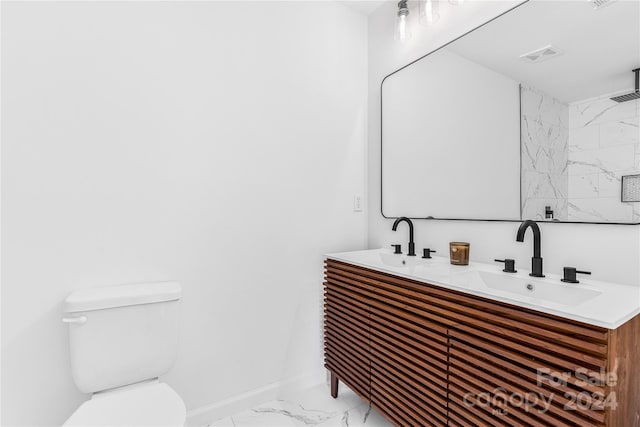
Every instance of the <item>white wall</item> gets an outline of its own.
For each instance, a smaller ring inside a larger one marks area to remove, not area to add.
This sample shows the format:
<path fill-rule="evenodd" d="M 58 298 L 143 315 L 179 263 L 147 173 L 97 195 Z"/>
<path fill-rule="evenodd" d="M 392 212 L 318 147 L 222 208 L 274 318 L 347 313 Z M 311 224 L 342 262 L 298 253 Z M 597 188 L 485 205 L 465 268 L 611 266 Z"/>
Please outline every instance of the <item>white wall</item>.
<path fill-rule="evenodd" d="M 395 232 L 391 231 L 392 220 L 384 219 L 380 213 L 380 82 L 385 75 L 438 47 L 513 6 L 516 2 L 465 2 L 462 7 L 456 7 L 441 1 L 441 20 L 429 29 L 416 27 L 414 22 L 413 38 L 404 45 L 393 40 L 393 20 L 395 5 L 391 3 L 384 5 L 369 16 L 369 247 L 380 247 L 395 243 L 406 244 L 407 236 L 405 229 Z M 573 224 L 541 224 L 542 236 L 542 254 L 544 258 L 546 271 L 560 273 L 563 266 L 569 265 L 593 271 L 593 279 L 607 280 L 638 285 L 640 280 L 639 228 L 635 226 Z M 449 241 L 462 240 L 471 242 L 471 260 L 492 262 L 494 258 L 508 257 L 515 258 L 519 267 L 529 269 L 532 249 L 531 235 L 527 235 L 525 243 L 516 243 L 515 238 L 518 223 L 461 222 L 431 221 L 421 220 L 416 222 L 416 248 L 431 247 L 446 255 Z M 424 183 L 414 183 L 418 187 Z"/>
<path fill-rule="evenodd" d="M 428 61 L 420 61 L 386 78 L 382 87 L 383 108 L 382 117 L 383 183 L 383 211 L 386 216 L 457 218 L 512 219 L 520 217 L 519 148 L 520 128 L 519 121 L 519 83 L 503 75 L 443 48 L 430 56 Z M 424 183 L 417 192 L 411 181 Z M 473 177 L 474 185 L 469 185 L 468 176 Z"/>
<path fill-rule="evenodd" d="M 322 253 L 366 247 L 366 213 L 353 213 L 353 193 L 365 193 L 367 44 L 366 18 L 341 4 L 330 2 L 86 2 L 2 3 L 2 389 L 3 425 L 59 425 L 86 397 L 75 389 L 69 369 L 67 331 L 60 321 L 62 300 L 74 289 L 151 280 L 179 280 L 183 285 L 182 338 L 178 361 L 165 380 L 181 394 L 190 411 L 264 386 L 320 370 Z"/>

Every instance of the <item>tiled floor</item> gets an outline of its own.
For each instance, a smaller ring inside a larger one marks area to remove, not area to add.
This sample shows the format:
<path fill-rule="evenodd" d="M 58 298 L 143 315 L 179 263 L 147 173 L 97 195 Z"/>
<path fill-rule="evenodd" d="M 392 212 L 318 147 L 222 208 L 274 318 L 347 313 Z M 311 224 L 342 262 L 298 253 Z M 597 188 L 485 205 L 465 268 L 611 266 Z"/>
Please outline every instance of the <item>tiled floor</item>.
<path fill-rule="evenodd" d="M 327 385 L 323 384 L 298 393 L 286 399 L 271 401 L 248 410 L 217 421 L 208 427 L 233 427 L 276 426 L 280 427 L 291 426 L 356 427 L 362 426 L 373 427 L 387 427 L 392 426 L 378 412 L 363 401 L 349 389 L 340 384 L 339 396 L 336 400 L 331 397 Z"/>

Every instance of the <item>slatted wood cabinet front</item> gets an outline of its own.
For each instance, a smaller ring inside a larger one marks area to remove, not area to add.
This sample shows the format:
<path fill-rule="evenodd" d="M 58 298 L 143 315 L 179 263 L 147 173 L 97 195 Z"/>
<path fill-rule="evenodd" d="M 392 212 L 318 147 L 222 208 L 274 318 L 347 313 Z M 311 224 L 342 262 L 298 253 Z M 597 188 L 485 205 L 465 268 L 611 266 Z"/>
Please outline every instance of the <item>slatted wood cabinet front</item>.
<path fill-rule="evenodd" d="M 464 294 L 337 261 L 327 259 L 325 282 L 325 363 L 332 376 L 332 393 L 337 396 L 337 380 L 342 381 L 397 426 L 606 426 L 625 427 L 640 426 L 640 349 L 637 342 L 640 334 L 640 317 L 634 318 L 616 330 L 610 330 Z M 611 381 L 611 373 L 624 376 L 615 383 Z"/>

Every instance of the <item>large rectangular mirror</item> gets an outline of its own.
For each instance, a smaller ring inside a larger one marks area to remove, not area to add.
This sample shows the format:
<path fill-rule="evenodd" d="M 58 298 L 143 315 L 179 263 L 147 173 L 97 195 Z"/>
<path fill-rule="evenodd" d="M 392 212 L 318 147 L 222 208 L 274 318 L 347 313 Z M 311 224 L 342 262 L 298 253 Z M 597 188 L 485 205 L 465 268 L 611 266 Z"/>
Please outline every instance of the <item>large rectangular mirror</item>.
<path fill-rule="evenodd" d="M 603 2 L 576 1 L 542 1 L 530 0 L 460 38 L 387 76 L 381 84 L 382 110 L 382 212 L 385 217 L 398 217 L 487 220 L 523 220 L 640 224 L 640 94 L 636 94 L 634 69 L 640 68 L 640 2 L 623 0 Z"/>

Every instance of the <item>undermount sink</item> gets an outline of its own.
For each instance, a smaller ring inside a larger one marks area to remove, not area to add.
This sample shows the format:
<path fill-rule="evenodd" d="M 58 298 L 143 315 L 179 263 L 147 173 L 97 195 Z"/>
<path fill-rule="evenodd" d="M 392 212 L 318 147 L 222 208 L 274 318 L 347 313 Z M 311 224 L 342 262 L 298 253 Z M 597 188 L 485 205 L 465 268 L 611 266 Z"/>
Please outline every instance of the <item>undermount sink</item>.
<path fill-rule="evenodd" d="M 524 297 L 532 302 L 544 302 L 557 304 L 567 306 L 576 306 L 586 302 L 602 294 L 602 292 L 579 285 L 559 283 L 552 283 L 531 278 L 516 277 L 505 274 L 487 272 L 485 271 L 475 271 L 473 272 L 463 273 L 455 277 L 454 281 L 463 281 L 472 284 L 483 286 L 487 288 Z"/>

